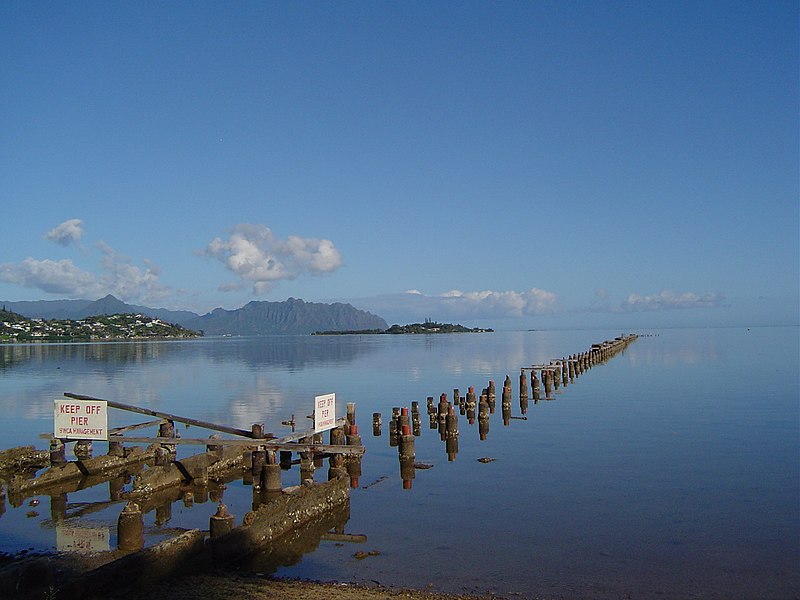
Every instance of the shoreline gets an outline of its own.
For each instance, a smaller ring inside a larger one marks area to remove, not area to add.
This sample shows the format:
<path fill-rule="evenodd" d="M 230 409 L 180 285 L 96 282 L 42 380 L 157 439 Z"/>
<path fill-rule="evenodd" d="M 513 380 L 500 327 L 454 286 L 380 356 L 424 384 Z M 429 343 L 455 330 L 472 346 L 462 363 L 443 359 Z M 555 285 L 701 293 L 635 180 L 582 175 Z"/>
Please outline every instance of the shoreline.
<path fill-rule="evenodd" d="M 176 600 L 226 600 L 232 598 L 239 600 L 318 600 L 322 598 L 329 600 L 390 600 L 395 598 L 407 600 L 503 600 L 506 596 L 491 594 L 458 594 L 439 592 L 431 590 L 385 586 L 378 583 L 371 585 L 356 583 L 328 582 L 267 576 L 249 575 L 221 571 L 196 575 L 189 575 L 160 582 L 157 587 L 158 594 Z M 121 591 L 118 595 L 108 597 L 129 600 L 150 600 L 153 596 L 153 589 L 133 593 Z"/>

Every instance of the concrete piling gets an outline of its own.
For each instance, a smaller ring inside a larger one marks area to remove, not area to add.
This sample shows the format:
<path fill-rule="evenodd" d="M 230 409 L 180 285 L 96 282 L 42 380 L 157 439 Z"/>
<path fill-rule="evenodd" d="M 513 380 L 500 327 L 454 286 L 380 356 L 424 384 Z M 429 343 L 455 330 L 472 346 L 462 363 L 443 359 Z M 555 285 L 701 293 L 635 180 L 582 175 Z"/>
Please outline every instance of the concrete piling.
<path fill-rule="evenodd" d="M 451 406 L 446 417 L 446 451 L 450 462 L 454 461 L 458 450 L 458 438 L 459 434 L 458 425 L 458 417 L 454 407 Z"/>
<path fill-rule="evenodd" d="M 234 516 L 229 513 L 225 504 L 220 501 L 215 514 L 210 517 L 209 530 L 210 538 L 213 539 L 223 536 L 233 530 L 235 522 Z"/>
<path fill-rule="evenodd" d="M 279 453 L 279 464 L 282 470 L 289 470 L 292 465 L 292 454 L 293 454 L 291 450 L 281 450 Z"/>
<path fill-rule="evenodd" d="M 468 421 L 470 425 L 474 424 L 476 416 L 476 410 L 477 406 L 476 395 L 474 389 L 474 387 L 470 386 L 467 393 L 466 400 L 466 416 Z"/>
<path fill-rule="evenodd" d="M 76 459 L 81 461 L 90 459 L 92 456 L 93 446 L 91 440 L 78 440 L 73 447 L 73 454 L 75 455 Z"/>
<path fill-rule="evenodd" d="M 407 423 L 408 417 L 408 408 L 403 407 L 401 415 L 402 428 L 399 443 L 399 458 L 404 489 L 411 489 L 413 479 L 415 475 L 414 465 L 415 455 L 415 438 L 411 431 L 411 425 Z"/>
<path fill-rule="evenodd" d="M 373 412 L 373 437 L 380 437 L 382 433 L 382 418 L 380 412 Z"/>
<path fill-rule="evenodd" d="M 421 418 L 419 408 L 419 403 L 416 401 L 412 401 L 411 406 L 411 414 L 412 434 L 417 437 L 421 435 Z"/>
<path fill-rule="evenodd" d="M 520 391 L 519 394 L 520 400 L 524 399 L 528 400 L 528 388 L 527 379 L 524 370 L 521 370 L 519 380 Z"/>
<path fill-rule="evenodd" d="M 263 465 L 266 464 L 266 451 L 263 446 L 260 446 L 251 452 L 251 469 L 250 473 L 254 479 L 260 477 Z"/>
<path fill-rule="evenodd" d="M 548 369 L 542 368 L 542 378 L 544 383 L 545 395 L 546 399 L 550 401 L 552 394 L 552 384 L 553 380 L 552 371 Z"/>
<path fill-rule="evenodd" d="M 262 468 L 260 486 L 264 492 L 269 493 L 279 492 L 282 490 L 281 473 L 281 468 L 280 464 L 274 463 L 267 463 Z"/>
<path fill-rule="evenodd" d="M 361 466 L 362 456 L 358 455 L 351 455 L 347 457 L 346 465 L 347 471 L 350 477 L 350 482 L 351 488 L 356 489 L 359 485 L 359 479 L 361 475 Z M 350 425 L 350 431 L 347 437 L 347 445 L 358 446 L 362 446 L 362 441 L 358 431 L 358 427 L 354 423 Z M 354 421 L 355 417 L 355 408 L 353 404 L 352 414 L 350 411 L 350 404 L 348 404 L 348 421 L 351 414 Z"/>
<path fill-rule="evenodd" d="M 144 526 L 142 513 L 138 505 L 134 502 L 128 502 L 119 515 L 117 531 L 118 549 L 128 551 L 136 551 L 144 548 Z"/>
<path fill-rule="evenodd" d="M 481 441 L 486 440 L 488 435 L 489 425 L 490 407 L 488 401 L 488 397 L 486 394 L 482 394 L 478 406 L 478 413 L 479 435 Z"/>

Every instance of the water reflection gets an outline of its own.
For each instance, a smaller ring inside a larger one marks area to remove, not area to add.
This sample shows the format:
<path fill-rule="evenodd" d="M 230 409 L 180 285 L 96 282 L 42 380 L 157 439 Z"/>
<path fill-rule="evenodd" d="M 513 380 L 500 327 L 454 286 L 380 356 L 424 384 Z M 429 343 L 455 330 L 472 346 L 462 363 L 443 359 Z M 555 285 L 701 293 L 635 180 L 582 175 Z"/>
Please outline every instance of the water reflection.
<path fill-rule="evenodd" d="M 327 366 L 349 363 L 366 353 L 373 351 L 375 346 L 361 336 L 267 336 L 255 338 L 213 338 L 200 340 L 108 342 L 53 344 L 48 343 L 28 344 L 0 344 L 0 369 L 10 369 L 30 362 L 56 365 L 73 362 L 96 363 L 108 363 L 116 367 L 144 362 L 169 359 L 179 355 L 181 359 L 203 356 L 215 362 L 240 362 L 252 368 L 267 366 L 295 371 L 318 365 Z"/>

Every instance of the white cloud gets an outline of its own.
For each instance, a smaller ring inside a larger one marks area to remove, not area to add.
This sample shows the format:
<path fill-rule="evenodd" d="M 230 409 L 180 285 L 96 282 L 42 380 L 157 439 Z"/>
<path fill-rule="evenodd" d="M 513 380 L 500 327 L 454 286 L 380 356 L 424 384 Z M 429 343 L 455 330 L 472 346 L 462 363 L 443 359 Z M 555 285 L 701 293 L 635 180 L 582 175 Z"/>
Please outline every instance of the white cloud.
<path fill-rule="evenodd" d="M 133 264 L 129 258 L 119 254 L 110 245 L 100 240 L 96 245 L 102 253 L 101 265 L 104 271 L 98 282 L 103 289 L 121 299 L 148 301 L 160 300 L 170 295 L 172 289 L 159 283 L 160 268 L 152 262 L 146 259 L 143 261 L 146 268 L 143 269 Z"/>
<path fill-rule="evenodd" d="M 693 292 L 675 293 L 669 290 L 664 290 L 658 294 L 646 296 L 635 294 L 630 294 L 625 302 L 618 309 L 622 311 L 647 311 L 671 309 L 700 308 L 707 308 L 720 306 L 724 298 L 721 294 L 712 293 L 698 294 Z"/>
<path fill-rule="evenodd" d="M 227 241 L 218 237 L 211 241 L 203 253 L 209 256 L 214 257 L 239 277 L 244 284 L 252 285 L 254 293 L 259 294 L 271 289 L 277 281 L 294 279 L 305 273 L 319 274 L 336 270 L 342 263 L 341 255 L 330 240 L 290 236 L 286 241 L 277 239 L 269 228 L 263 225 L 241 224 L 233 228 Z M 220 286 L 221 290 L 238 288 L 242 286 Z"/>
<path fill-rule="evenodd" d="M 50 259 L 40 260 L 28 257 L 19 264 L 6 263 L 0 265 L 0 281 L 21 285 L 25 287 L 36 288 L 49 293 L 67 294 L 73 296 L 84 290 L 97 294 L 97 284 L 94 275 L 77 267 L 70 259 L 59 260 L 55 261 Z"/>
<path fill-rule="evenodd" d="M 63 246 L 67 246 L 74 242 L 80 241 L 83 235 L 83 222 L 79 219 L 70 219 L 60 224 L 48 232 L 45 237 L 48 240 L 53 241 Z"/>
<path fill-rule="evenodd" d="M 58 260 L 27 258 L 19 263 L 0 263 L 0 281 L 74 298 L 94 299 L 111 294 L 127 302 L 135 301 L 148 302 L 162 300 L 174 290 L 159 283 L 159 268 L 151 262 L 146 260 L 144 269 L 133 264 L 130 259 L 119 254 L 107 243 L 100 241 L 96 245 L 102 255 L 99 274 L 84 270 L 73 263 L 71 259 Z M 54 240 L 79 239 L 76 228 L 80 229 L 80 221 L 74 219 L 71 227 L 61 227 L 68 222 L 48 232 L 47 237 Z"/>
<path fill-rule="evenodd" d="M 402 293 L 352 301 L 358 305 L 378 314 L 387 315 L 390 319 L 407 320 L 420 320 L 426 318 L 453 320 L 515 318 L 550 313 L 557 308 L 557 294 L 536 288 L 526 291 L 493 291 L 489 290 L 464 292 L 459 290 L 453 290 L 437 295 L 427 295 L 415 289 Z"/>
<path fill-rule="evenodd" d="M 508 291 L 485 291 L 463 292 L 456 290 L 449 291 L 441 296 L 445 302 L 451 304 L 458 312 L 472 313 L 476 316 L 509 317 L 515 317 L 538 314 L 549 312 L 554 308 L 557 298 L 554 293 L 536 288 L 532 288 L 526 292 Z"/>

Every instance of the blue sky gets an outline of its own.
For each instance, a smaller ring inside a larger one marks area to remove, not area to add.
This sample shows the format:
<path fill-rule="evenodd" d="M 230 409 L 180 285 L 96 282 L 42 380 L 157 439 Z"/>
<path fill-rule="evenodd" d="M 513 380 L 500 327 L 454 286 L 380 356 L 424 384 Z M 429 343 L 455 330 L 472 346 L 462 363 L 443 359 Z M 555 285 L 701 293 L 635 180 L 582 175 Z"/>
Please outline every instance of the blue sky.
<path fill-rule="evenodd" d="M 60 2 L 1 2 L 0 8 L 0 199 L 0 300 L 98 298 L 109 292 L 130 303 L 207 312 L 215 307 L 236 308 L 251 300 L 347 301 L 398 323 L 429 318 L 503 328 L 798 324 L 798 233 L 798 2 Z"/>

